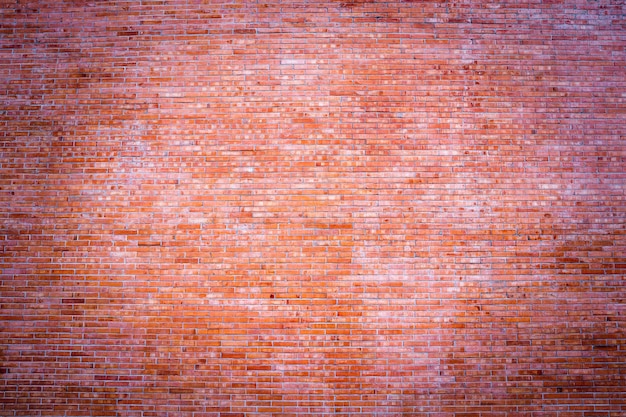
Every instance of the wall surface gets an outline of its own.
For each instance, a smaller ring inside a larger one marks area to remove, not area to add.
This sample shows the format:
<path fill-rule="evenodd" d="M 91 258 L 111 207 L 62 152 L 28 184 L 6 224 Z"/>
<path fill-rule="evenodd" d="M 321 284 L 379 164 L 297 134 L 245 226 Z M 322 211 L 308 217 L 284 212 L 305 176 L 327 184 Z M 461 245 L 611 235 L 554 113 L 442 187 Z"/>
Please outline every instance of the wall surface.
<path fill-rule="evenodd" d="M 592 417 L 626 415 L 626 8 L 622 0 L 446 1 L 40 0 L 0 0 L 0 416 L 174 416 L 215 417 L 291 415 L 475 417 L 479 416 Z"/>

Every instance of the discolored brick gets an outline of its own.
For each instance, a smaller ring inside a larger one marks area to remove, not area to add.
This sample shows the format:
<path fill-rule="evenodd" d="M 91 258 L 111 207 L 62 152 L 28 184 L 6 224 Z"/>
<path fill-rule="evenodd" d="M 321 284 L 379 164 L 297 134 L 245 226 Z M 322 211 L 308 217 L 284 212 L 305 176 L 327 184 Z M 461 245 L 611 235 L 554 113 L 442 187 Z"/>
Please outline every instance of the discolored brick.
<path fill-rule="evenodd" d="M 34 0 L 0 3 L 0 415 L 23 416 L 352 416 L 619 416 L 626 412 L 624 278 L 626 271 L 625 133 L 626 61 L 623 3 L 608 0 L 547 2 L 337 1 L 64 1 Z"/>

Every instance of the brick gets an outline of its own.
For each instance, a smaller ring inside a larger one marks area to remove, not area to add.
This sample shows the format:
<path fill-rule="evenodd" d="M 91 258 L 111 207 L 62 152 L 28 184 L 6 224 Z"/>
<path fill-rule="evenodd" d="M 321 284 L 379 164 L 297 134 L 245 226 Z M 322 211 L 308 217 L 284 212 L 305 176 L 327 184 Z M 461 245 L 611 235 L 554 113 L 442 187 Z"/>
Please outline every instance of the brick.
<path fill-rule="evenodd" d="M 150 415 L 240 416 L 296 415 L 565 416 L 623 415 L 626 410 L 624 278 L 626 271 L 624 103 L 626 70 L 623 6 L 614 1 L 504 2 L 327 1 L 317 2 L 148 1 L 70 2 L 37 1 L 0 3 L 0 320 L 0 415 L 27 416 Z"/>

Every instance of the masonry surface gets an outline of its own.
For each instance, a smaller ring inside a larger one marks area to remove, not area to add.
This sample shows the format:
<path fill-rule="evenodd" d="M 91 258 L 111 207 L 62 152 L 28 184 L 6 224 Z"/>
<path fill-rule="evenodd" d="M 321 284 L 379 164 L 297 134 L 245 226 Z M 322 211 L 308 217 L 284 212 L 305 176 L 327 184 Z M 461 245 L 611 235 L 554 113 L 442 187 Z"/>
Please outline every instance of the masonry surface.
<path fill-rule="evenodd" d="M 626 410 L 626 23 L 624 1 L 314 1 L 171 0 L 113 1 L 0 0 L 0 416 L 184 416 L 205 417 L 326 415 L 467 417 L 490 416 L 624 417 Z"/>

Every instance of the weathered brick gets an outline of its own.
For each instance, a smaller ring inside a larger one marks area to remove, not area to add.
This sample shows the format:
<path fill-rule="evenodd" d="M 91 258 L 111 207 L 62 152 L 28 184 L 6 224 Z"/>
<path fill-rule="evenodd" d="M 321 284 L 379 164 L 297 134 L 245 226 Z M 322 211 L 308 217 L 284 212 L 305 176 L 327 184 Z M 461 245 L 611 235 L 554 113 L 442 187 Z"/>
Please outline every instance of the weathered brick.
<path fill-rule="evenodd" d="M 0 3 L 0 320 L 0 414 L 19 416 L 151 415 L 238 416 L 294 415 L 567 416 L 624 415 L 625 401 L 626 151 L 625 134 L 626 58 L 622 3 L 612 0 L 543 2 L 331 1 L 72 1 L 32 0 Z"/>

